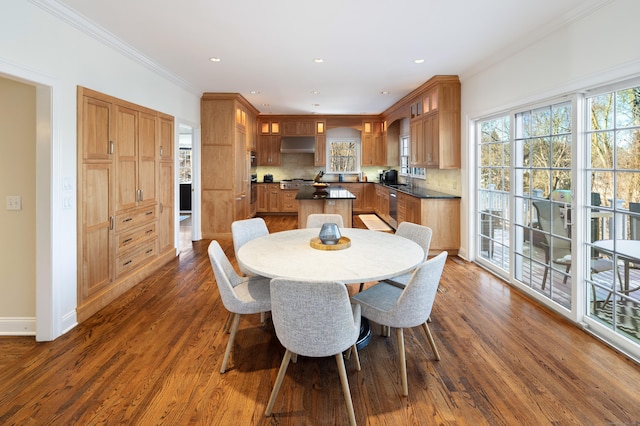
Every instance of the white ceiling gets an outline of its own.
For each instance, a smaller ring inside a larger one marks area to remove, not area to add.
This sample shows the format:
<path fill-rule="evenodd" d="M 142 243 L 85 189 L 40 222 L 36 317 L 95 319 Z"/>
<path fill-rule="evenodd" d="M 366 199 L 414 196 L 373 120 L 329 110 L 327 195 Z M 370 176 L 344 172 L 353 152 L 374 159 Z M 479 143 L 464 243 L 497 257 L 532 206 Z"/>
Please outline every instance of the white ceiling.
<path fill-rule="evenodd" d="M 434 75 L 445 74 L 470 75 L 544 36 L 608 0 L 386 0 L 326 0 L 314 2 L 301 0 L 180 0 L 50 0 L 69 7 L 91 23 L 110 33 L 193 92 L 239 92 L 263 114 L 377 114 L 383 111 Z M 209 57 L 220 57 L 220 63 L 210 62 Z M 423 64 L 414 64 L 414 59 L 425 59 Z M 322 58 L 324 63 L 315 63 L 314 58 Z"/>

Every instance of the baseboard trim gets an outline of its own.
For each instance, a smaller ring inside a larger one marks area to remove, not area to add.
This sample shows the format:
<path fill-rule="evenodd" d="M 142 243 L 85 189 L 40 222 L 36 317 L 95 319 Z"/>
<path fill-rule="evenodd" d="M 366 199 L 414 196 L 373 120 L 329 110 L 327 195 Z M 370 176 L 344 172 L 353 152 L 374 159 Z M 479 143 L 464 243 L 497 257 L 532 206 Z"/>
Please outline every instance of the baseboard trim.
<path fill-rule="evenodd" d="M 36 317 L 0 317 L 0 335 L 5 336 L 35 336 L 36 332 Z"/>

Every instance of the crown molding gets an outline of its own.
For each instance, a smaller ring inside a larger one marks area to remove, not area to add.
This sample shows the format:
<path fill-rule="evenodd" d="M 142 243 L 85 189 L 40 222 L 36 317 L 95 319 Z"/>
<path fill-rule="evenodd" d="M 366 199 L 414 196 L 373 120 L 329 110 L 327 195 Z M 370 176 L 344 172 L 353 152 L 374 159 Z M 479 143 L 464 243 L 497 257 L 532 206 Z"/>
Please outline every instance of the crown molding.
<path fill-rule="evenodd" d="M 33 4 L 81 31 L 103 44 L 110 47 L 140 64 L 163 78 L 192 93 L 200 97 L 202 93 L 185 80 L 157 63 L 107 30 L 99 26 L 61 2 L 57 0 L 28 0 Z"/>

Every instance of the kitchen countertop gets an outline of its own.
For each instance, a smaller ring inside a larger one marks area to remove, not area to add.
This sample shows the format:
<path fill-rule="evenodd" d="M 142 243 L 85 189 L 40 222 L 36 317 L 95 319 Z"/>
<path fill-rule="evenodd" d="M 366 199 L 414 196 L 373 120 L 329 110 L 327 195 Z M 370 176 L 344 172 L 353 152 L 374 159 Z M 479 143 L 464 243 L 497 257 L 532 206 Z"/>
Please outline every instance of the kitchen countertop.
<path fill-rule="evenodd" d="M 391 189 L 395 189 L 399 192 L 405 193 L 414 197 L 419 198 L 449 199 L 460 199 L 460 196 L 444 193 L 438 191 L 417 187 L 411 187 L 404 185 L 398 185 L 390 186 L 392 185 L 378 183 L 378 184 Z"/>
<path fill-rule="evenodd" d="M 318 188 L 311 186 L 300 187 L 296 196 L 296 200 L 323 200 L 356 199 L 355 195 L 340 185 L 330 185 L 325 188 Z"/>

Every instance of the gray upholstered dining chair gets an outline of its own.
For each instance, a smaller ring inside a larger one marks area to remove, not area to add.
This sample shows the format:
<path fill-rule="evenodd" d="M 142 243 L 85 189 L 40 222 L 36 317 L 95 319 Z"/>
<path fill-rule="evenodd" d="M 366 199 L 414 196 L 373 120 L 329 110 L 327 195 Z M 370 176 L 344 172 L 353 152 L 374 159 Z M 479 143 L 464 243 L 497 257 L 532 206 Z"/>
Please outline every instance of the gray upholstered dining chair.
<path fill-rule="evenodd" d="M 417 243 L 423 249 L 424 253 L 423 262 L 427 260 L 432 236 L 432 229 L 423 225 L 421 225 L 409 222 L 401 222 L 394 234 L 411 240 Z M 413 271 L 411 271 L 402 275 L 390 278 L 384 281 L 404 287 L 409 281 Z"/>
<path fill-rule="evenodd" d="M 269 234 L 269 231 L 265 222 L 262 218 L 257 217 L 248 219 L 234 221 L 231 225 L 232 237 L 235 255 L 237 260 L 238 250 L 250 240 Z M 239 265 L 240 271 L 245 275 L 252 275 L 251 273 L 245 270 Z"/>
<path fill-rule="evenodd" d="M 343 283 L 335 281 L 328 282 L 303 281 L 280 278 L 274 278 L 271 283 L 272 318 L 277 337 L 286 349 L 267 407 L 265 415 L 270 416 L 290 361 L 292 356 L 323 357 L 335 355 L 350 423 L 355 426 L 356 422 L 342 353 L 350 348 L 355 360 L 356 370 L 360 371 L 360 364 L 355 344 L 359 335 L 361 315 L 359 305 L 352 305 L 349 299 L 347 288 Z"/>
<path fill-rule="evenodd" d="M 448 253 L 445 251 L 420 265 L 414 272 L 406 286 L 401 288 L 383 281 L 353 296 L 351 299 L 362 306 L 362 316 L 383 326 L 397 328 L 397 339 L 400 369 L 404 396 L 408 396 L 408 390 L 403 329 L 422 325 L 436 359 L 440 361 L 440 356 L 429 328 L 427 322 L 430 315 Z"/>
<path fill-rule="evenodd" d="M 270 291 L 270 282 L 268 278 L 258 276 L 248 277 L 242 277 L 238 275 L 218 242 L 214 240 L 209 244 L 208 254 L 223 305 L 233 316 L 229 338 L 223 359 L 220 372 L 224 373 L 226 368 L 238 327 L 241 315 L 267 312 L 271 310 Z"/>
<path fill-rule="evenodd" d="M 307 215 L 306 228 L 320 228 L 325 223 L 336 223 L 340 229 L 344 227 L 344 222 L 342 216 L 339 214 L 314 213 Z"/>

